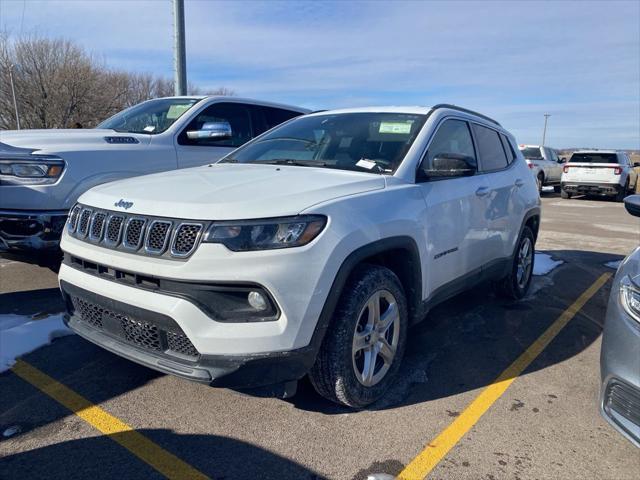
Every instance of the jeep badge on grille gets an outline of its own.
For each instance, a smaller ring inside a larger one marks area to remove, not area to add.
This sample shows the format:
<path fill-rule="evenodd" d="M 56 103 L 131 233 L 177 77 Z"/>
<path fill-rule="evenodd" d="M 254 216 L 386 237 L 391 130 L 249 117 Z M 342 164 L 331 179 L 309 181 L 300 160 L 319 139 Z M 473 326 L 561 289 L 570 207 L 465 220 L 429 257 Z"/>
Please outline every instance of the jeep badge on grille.
<path fill-rule="evenodd" d="M 118 202 L 114 203 L 114 206 L 117 207 L 121 207 L 127 210 L 133 206 L 133 202 L 129 202 L 124 200 L 125 199 L 120 199 Z"/>

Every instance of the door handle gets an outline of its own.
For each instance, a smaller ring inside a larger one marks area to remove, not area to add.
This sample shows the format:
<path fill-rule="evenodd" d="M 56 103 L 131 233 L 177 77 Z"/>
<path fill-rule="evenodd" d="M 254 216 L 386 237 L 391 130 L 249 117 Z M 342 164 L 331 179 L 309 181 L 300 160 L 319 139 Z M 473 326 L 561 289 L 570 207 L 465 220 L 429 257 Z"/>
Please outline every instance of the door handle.
<path fill-rule="evenodd" d="M 476 195 L 480 197 L 483 197 L 487 195 L 490 191 L 488 187 L 481 187 L 476 190 Z"/>
<path fill-rule="evenodd" d="M 517 179 L 515 182 L 515 186 L 519 188 L 523 186 L 524 185 L 524 181 L 521 179 Z"/>

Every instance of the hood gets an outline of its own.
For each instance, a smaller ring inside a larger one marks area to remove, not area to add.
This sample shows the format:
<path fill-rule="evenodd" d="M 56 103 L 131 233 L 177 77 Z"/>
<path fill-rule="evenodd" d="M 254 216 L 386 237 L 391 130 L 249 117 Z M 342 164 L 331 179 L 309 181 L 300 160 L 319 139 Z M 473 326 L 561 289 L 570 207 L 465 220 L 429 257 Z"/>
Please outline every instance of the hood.
<path fill-rule="evenodd" d="M 95 187 L 81 196 L 78 202 L 100 208 L 125 211 L 123 207 L 115 207 L 116 202 L 129 207 L 125 212 L 140 214 L 198 220 L 235 220 L 295 215 L 318 203 L 336 198 L 384 188 L 386 180 L 381 175 L 311 167 L 246 164 L 217 164 L 208 166 L 168 172 L 123 180 Z"/>
<path fill-rule="evenodd" d="M 35 153 L 52 154 L 70 151 L 85 151 L 93 149 L 101 149 L 110 148 L 117 145 L 110 144 L 105 138 L 128 139 L 135 139 L 132 145 L 147 145 L 150 140 L 151 135 L 141 134 L 120 133 L 110 129 L 44 129 L 40 130 L 18 130 L 0 132 L 0 154 L 11 147 L 19 147 L 29 149 Z"/>

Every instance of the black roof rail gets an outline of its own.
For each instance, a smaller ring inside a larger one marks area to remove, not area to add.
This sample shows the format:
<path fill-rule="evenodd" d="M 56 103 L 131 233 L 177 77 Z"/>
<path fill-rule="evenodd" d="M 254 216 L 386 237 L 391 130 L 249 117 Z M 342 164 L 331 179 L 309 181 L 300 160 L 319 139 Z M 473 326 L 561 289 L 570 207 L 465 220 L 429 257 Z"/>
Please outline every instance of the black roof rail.
<path fill-rule="evenodd" d="M 500 123 L 493 119 L 487 116 L 472 110 L 471 110 L 451 104 L 437 104 L 432 107 L 432 110 L 443 108 L 451 109 L 455 110 L 474 115 L 489 121 L 501 127 Z"/>

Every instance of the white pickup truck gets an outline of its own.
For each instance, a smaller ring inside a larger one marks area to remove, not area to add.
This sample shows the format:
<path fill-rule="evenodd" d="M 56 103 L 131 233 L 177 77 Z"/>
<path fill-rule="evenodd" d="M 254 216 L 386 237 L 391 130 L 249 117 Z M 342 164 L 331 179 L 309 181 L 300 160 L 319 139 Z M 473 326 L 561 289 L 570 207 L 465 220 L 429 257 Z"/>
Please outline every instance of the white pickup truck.
<path fill-rule="evenodd" d="M 93 129 L 0 131 L 0 256 L 54 266 L 59 262 L 59 240 L 69 209 L 83 192 L 96 185 L 127 177 L 202 165 L 216 161 L 256 136 L 289 119 L 310 112 L 302 108 L 232 97 L 173 97 L 150 100 L 118 113 Z"/>
<path fill-rule="evenodd" d="M 538 188 L 541 193 L 543 186 L 553 186 L 556 193 L 560 193 L 560 184 L 562 172 L 562 166 L 563 160 L 560 159 L 554 149 L 548 147 L 536 145 L 519 145 L 519 148 L 525 159 L 528 166 L 537 182 Z"/>
<path fill-rule="evenodd" d="M 581 150 L 573 153 L 569 161 L 563 168 L 561 198 L 571 198 L 574 194 L 601 195 L 612 197 L 621 202 L 628 195 L 636 191 L 638 176 L 634 168 L 640 166 L 640 163 L 632 164 L 626 153 L 613 150 Z"/>

